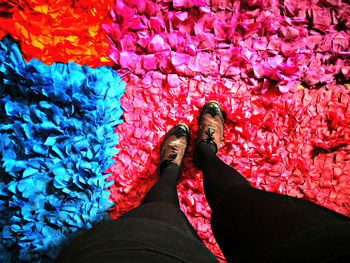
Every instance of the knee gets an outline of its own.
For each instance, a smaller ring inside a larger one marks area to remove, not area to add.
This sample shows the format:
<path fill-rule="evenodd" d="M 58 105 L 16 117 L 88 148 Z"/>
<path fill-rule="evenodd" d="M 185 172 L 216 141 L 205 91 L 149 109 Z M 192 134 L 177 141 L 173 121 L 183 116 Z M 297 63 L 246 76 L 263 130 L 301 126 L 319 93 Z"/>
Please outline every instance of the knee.
<path fill-rule="evenodd" d="M 217 202 L 211 207 L 213 211 L 217 210 L 221 210 L 226 211 L 236 208 L 241 204 L 247 202 L 247 199 L 250 199 L 255 196 L 255 191 L 260 191 L 260 190 L 253 188 L 249 183 L 248 185 L 243 183 L 241 184 L 239 183 L 237 184 L 232 185 L 228 188 L 227 188 L 217 200 Z"/>

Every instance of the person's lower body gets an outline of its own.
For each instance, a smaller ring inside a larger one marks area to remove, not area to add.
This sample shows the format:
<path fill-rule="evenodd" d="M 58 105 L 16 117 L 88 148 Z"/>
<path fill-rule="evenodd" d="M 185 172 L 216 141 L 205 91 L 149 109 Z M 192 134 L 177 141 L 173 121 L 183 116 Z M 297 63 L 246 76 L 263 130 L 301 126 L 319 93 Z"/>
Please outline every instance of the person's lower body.
<path fill-rule="evenodd" d="M 217 103 L 208 103 L 200 113 L 199 121 L 198 141 L 195 151 L 195 160 L 196 164 L 203 174 L 203 182 L 205 194 L 212 211 L 211 222 L 213 233 L 228 262 L 260 262 L 277 246 L 294 235 L 305 230 L 330 223 L 345 222 L 350 222 L 349 218 L 330 210 L 307 201 L 278 194 L 266 192 L 253 188 L 247 180 L 231 167 L 222 162 L 216 155 L 223 133 L 223 118 L 220 108 Z M 173 128 L 164 139 L 161 150 L 159 179 L 146 195 L 139 206 L 124 214 L 120 218 L 143 218 L 166 223 L 194 237 L 199 239 L 198 235 L 180 209 L 176 187 L 181 163 L 188 141 L 189 131 L 186 125 L 178 125 Z"/>
<path fill-rule="evenodd" d="M 189 128 L 184 124 L 178 124 L 169 131 L 162 142 L 159 165 L 159 179 L 145 195 L 139 206 L 122 215 L 121 218 L 130 217 L 146 218 L 147 219 L 159 221 L 166 223 L 200 240 L 198 235 L 183 212 L 181 211 L 177 192 L 177 184 L 182 160 L 186 150 L 189 137 Z"/>
<path fill-rule="evenodd" d="M 216 156 L 216 148 L 214 144 L 205 142 L 200 142 L 196 148 L 196 154 L 197 164 L 202 172 L 204 189 L 207 200 L 212 210 L 212 215 L 211 224 L 214 235 L 228 262 L 257 262 L 265 256 L 273 249 L 285 240 L 302 231 L 324 224 L 342 222 L 350 222 L 349 218 L 326 208 L 308 201 L 279 194 L 264 191 L 253 188 L 247 180 L 235 170 L 231 167 L 227 165 Z"/>
<path fill-rule="evenodd" d="M 161 147 L 159 173 L 159 179 L 147 193 L 139 206 L 124 214 L 115 220 L 101 224 L 81 233 L 70 242 L 59 255 L 55 262 L 92 262 L 98 258 L 102 262 L 125 262 L 217 262 L 215 256 L 207 249 L 190 223 L 180 208 L 177 192 L 177 183 L 181 164 L 187 145 L 189 137 L 189 128 L 185 125 L 176 125 L 165 137 Z"/>
<path fill-rule="evenodd" d="M 81 233 L 69 243 L 57 258 L 57 262 L 74 262 L 75 259 L 81 262 L 92 257 L 103 257 L 105 262 L 115 262 L 115 257 L 122 262 L 141 262 L 141 257 L 144 262 L 154 262 L 156 256 L 156 263 L 166 258 L 164 262 L 183 262 L 183 258 L 190 257 L 195 253 L 194 257 L 200 258 L 204 257 L 204 262 L 215 262 L 215 257 L 204 245 L 185 215 L 180 208 L 177 192 L 177 184 L 183 157 L 186 150 L 189 137 L 189 128 L 182 123 L 173 127 L 164 138 L 161 148 L 159 168 L 158 180 L 145 195 L 140 205 L 124 214 L 115 220 L 101 224 Z M 170 237 L 163 241 L 162 240 L 170 235 Z M 189 248 L 189 254 L 185 253 Z"/>
<path fill-rule="evenodd" d="M 122 215 L 121 218 L 130 217 L 146 218 L 147 219 L 159 221 L 169 224 L 178 229 L 198 239 L 200 239 L 194 228 L 192 226 L 185 215 L 181 210 L 179 205 L 179 201 L 176 188 L 180 169 L 178 165 L 168 161 L 166 161 L 161 164 L 159 175 L 159 179 L 145 195 L 139 206 Z"/>
<path fill-rule="evenodd" d="M 281 243 L 298 233 L 322 225 L 340 222 L 350 222 L 350 219 L 333 211 L 308 201 L 279 194 L 268 192 L 253 188 L 250 184 L 242 175 L 219 159 L 216 154 L 223 135 L 223 117 L 219 104 L 210 102 L 203 107 L 199 117 L 198 139 L 195 151 L 195 160 L 196 164 L 203 174 L 203 182 L 205 194 L 212 211 L 211 222 L 213 233 L 228 262 L 259 262 Z M 174 160 L 160 161 L 160 178 L 143 199 L 140 206 L 123 215 L 122 217 L 138 217 L 161 221 L 171 225 L 198 238 L 197 234 L 180 209 L 176 188 L 179 171 L 180 162 L 179 158 L 183 156 L 183 151 Z"/>

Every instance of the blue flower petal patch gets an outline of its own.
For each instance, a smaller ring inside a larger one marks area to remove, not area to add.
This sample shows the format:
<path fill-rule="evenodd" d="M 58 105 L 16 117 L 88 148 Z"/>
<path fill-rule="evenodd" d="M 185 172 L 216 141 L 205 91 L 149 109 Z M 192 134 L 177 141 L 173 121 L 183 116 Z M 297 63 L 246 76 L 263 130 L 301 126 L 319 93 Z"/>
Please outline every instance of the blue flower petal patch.
<path fill-rule="evenodd" d="M 103 173 L 111 164 L 111 158 L 116 152 L 115 146 L 118 142 L 118 136 L 114 131 L 116 125 L 122 123 L 121 117 L 123 112 L 119 101 L 125 90 L 125 84 L 109 65 L 93 69 L 87 66 L 82 67 L 74 63 L 63 64 L 58 62 L 48 66 L 36 59 L 26 63 L 13 39 L 9 36 L 5 36 L 0 43 L 0 173 L 0 262 L 52 262 L 67 242 L 78 232 L 92 227 L 109 217 L 106 211 L 114 204 L 108 200 L 109 194 L 108 188 L 114 182 L 106 181 L 107 175 Z"/>

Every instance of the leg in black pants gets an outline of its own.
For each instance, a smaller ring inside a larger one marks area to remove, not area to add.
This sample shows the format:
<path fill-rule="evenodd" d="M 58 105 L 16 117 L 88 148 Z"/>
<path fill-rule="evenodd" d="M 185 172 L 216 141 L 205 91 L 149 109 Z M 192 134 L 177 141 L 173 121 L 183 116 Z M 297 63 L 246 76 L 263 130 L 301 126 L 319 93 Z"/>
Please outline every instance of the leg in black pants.
<path fill-rule="evenodd" d="M 141 202 L 141 205 L 122 215 L 122 217 L 138 217 L 161 221 L 171 225 L 199 239 L 198 235 L 180 208 L 179 201 L 176 188 L 180 169 L 178 165 L 168 161 L 162 163 L 160 170 L 160 178 L 147 193 Z"/>
<path fill-rule="evenodd" d="M 202 142 L 196 146 L 196 153 L 198 161 L 198 166 L 203 174 L 203 181 L 205 194 L 208 202 L 212 210 L 212 219 L 211 224 L 214 235 L 228 262 L 257 262 L 283 241 L 300 231 L 323 224 L 337 222 L 350 222 L 348 218 L 333 211 L 307 201 L 278 194 L 267 192 L 253 188 L 246 179 L 231 167 L 222 162 L 216 155 L 216 149 L 214 144 Z"/>
<path fill-rule="evenodd" d="M 178 177 L 180 172 L 180 167 L 189 139 L 189 129 L 187 125 L 181 123 L 174 126 L 167 134 L 163 140 L 161 147 L 160 158 L 159 180 L 155 184 L 147 193 L 139 206 L 125 214 L 121 217 L 138 217 L 161 221 L 171 225 L 182 231 L 186 232 L 194 237 L 199 239 L 198 235 L 189 222 L 187 218 L 180 209 L 176 186 L 177 186 Z"/>

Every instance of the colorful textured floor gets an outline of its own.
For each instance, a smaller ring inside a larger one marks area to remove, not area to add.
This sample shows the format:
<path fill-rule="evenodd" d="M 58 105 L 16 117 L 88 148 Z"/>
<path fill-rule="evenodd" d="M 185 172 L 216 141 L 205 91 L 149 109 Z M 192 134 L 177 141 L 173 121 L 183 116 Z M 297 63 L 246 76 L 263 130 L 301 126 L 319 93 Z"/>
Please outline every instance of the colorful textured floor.
<path fill-rule="evenodd" d="M 166 1 L 42 1 L 12 1 L 0 4 L 1 24 L 1 36 L 8 32 L 17 40 L 27 60 L 34 57 L 47 63 L 72 61 L 90 66 L 112 65 L 127 84 L 125 93 L 121 100 L 124 111 L 124 123 L 117 127 L 119 153 L 114 156 L 115 163 L 110 168 L 113 180 L 110 199 L 116 205 L 109 211 L 113 219 L 137 205 L 157 178 L 155 174 L 161 139 L 170 127 L 179 122 L 186 122 L 191 127 L 191 144 L 183 166 L 183 173 L 178 188 L 182 208 L 206 245 L 223 262 L 223 256 L 210 230 L 210 210 L 204 196 L 200 172 L 194 167 L 192 159 L 199 109 L 209 99 L 219 100 L 226 114 L 226 125 L 223 144 L 219 152 L 220 157 L 239 171 L 257 188 L 303 198 L 350 216 L 350 152 L 349 29 L 350 6 L 343 1 L 324 0 L 308 1 L 261 1 L 257 0 L 237 1 L 182 0 Z"/>

